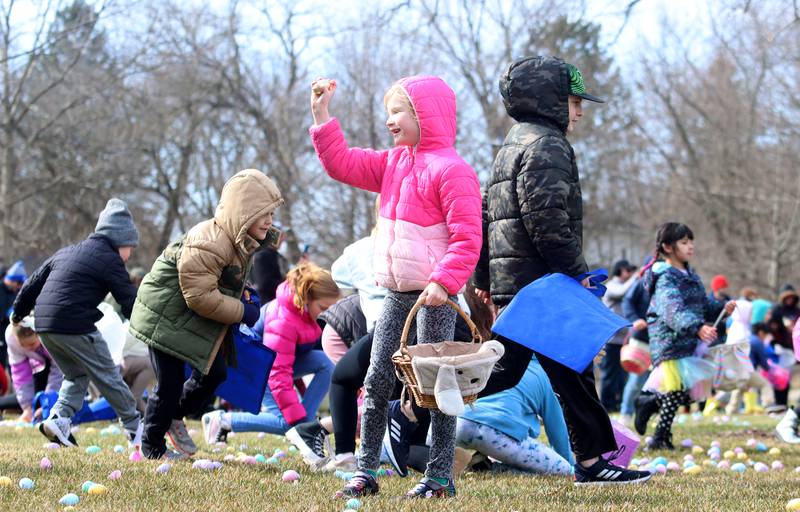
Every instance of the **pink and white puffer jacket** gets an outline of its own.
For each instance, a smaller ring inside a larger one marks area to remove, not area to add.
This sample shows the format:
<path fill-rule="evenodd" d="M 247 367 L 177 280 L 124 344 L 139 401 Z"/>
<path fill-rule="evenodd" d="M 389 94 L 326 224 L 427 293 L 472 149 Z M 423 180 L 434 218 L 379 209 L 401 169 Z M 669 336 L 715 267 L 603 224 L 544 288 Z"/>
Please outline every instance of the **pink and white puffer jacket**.
<path fill-rule="evenodd" d="M 381 151 L 348 147 L 338 121 L 334 118 L 309 130 L 320 162 L 333 179 L 382 195 L 374 257 L 375 278 L 378 284 L 392 290 L 402 292 L 422 290 L 432 281 L 444 286 L 450 295 L 455 295 L 462 289 L 473 272 L 479 257 L 482 239 L 480 186 L 474 170 L 459 156 L 454 147 L 456 132 L 456 102 L 454 92 L 441 78 L 430 76 L 417 76 L 399 80 L 415 108 L 420 128 L 420 141 L 415 147 L 401 146 Z"/>
<path fill-rule="evenodd" d="M 300 402 L 294 387 L 294 368 L 295 356 L 298 351 L 311 350 L 321 335 L 321 329 L 306 311 L 298 309 L 293 302 L 294 292 L 285 280 L 276 290 L 276 299 L 270 302 L 266 308 L 264 321 L 263 344 L 275 351 L 276 355 L 268 381 L 269 388 L 286 421 L 291 424 L 306 418 L 305 408 Z"/>

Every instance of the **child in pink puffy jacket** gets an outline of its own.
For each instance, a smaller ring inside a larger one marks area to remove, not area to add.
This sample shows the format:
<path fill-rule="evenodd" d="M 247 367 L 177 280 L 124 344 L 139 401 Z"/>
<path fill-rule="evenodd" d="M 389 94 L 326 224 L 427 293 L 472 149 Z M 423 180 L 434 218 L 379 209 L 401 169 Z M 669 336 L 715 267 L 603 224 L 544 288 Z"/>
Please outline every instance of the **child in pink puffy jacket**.
<path fill-rule="evenodd" d="M 256 431 L 283 435 L 295 424 L 314 420 L 318 409 L 330 386 L 333 364 L 324 352 L 313 349 L 322 334 L 316 318 L 339 300 L 340 292 L 330 273 L 311 263 L 304 263 L 289 272 L 286 280 L 278 286 L 275 299 L 266 306 L 264 322 L 263 343 L 277 353 L 271 370 L 260 414 L 211 412 L 203 416 L 203 425 L 206 442 L 210 444 L 224 440 L 228 432 L 251 432 Z M 294 380 L 303 376 L 314 374 L 301 401 L 294 387 Z"/>
<path fill-rule="evenodd" d="M 399 80 L 386 93 L 384 101 L 388 116 L 386 124 L 396 147 L 388 150 L 349 148 L 336 118 L 329 117 L 328 106 L 337 86 L 334 80 L 317 80 L 312 85 L 311 107 L 315 125 L 309 131 L 317 154 L 327 173 L 337 180 L 381 195 L 374 259 L 375 281 L 389 290 L 375 329 L 369 369 L 365 381 L 366 394 L 361 431 L 361 450 L 357 473 L 336 496 L 362 496 L 379 492 L 376 477 L 387 419 L 388 400 L 396 381 L 391 355 L 397 350 L 405 319 L 418 298 L 426 303 L 417 316 L 417 339 L 421 344 L 453 339 L 456 312 L 444 304 L 449 295 L 452 300 L 465 285 L 478 261 L 481 244 L 481 201 L 479 183 L 475 172 L 458 154 L 454 147 L 456 131 L 456 102 L 454 92 L 441 78 L 430 76 L 416 76 Z M 432 415 L 432 442 L 430 459 L 425 476 L 406 496 L 411 497 L 448 497 L 456 495 L 452 475 L 456 418 L 434 411 Z"/>

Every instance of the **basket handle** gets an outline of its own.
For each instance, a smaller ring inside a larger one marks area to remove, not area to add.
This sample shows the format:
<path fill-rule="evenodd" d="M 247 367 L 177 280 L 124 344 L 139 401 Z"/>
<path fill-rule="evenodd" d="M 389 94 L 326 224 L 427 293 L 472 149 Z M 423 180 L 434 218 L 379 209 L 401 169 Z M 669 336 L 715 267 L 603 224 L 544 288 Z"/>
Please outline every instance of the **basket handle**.
<path fill-rule="evenodd" d="M 413 321 L 418 311 L 424 304 L 424 298 L 419 298 L 410 311 L 407 317 L 402 333 L 400 343 L 400 351 L 403 356 L 408 356 L 407 343 L 408 335 Z M 468 315 L 456 303 L 447 298 L 446 304 L 453 308 L 464 320 L 470 329 L 473 343 L 482 343 L 483 339 L 477 327 Z"/>

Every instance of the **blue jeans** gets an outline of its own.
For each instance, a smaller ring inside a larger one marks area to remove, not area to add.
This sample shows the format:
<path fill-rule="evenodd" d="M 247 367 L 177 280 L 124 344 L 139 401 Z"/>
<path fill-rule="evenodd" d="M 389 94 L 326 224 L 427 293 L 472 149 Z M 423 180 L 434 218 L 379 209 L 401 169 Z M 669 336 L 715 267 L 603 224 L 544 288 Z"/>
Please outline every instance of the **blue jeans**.
<path fill-rule="evenodd" d="M 312 350 L 296 357 L 294 365 L 294 377 L 298 378 L 310 374 L 314 375 L 301 401 L 307 413 L 307 417 L 303 421 L 315 420 L 317 411 L 329 388 L 334 367 L 333 363 L 329 359 L 321 350 Z M 231 426 L 233 432 L 265 432 L 273 434 L 282 435 L 292 427 L 284 418 L 268 387 L 263 398 L 262 407 L 266 411 L 256 415 L 249 413 L 231 413 Z"/>
<path fill-rule="evenodd" d="M 634 373 L 629 374 L 623 393 L 621 408 L 621 414 L 628 415 L 633 415 L 635 411 L 635 401 L 640 393 L 642 388 L 650 374 L 650 371 L 646 371 L 640 375 L 632 374 Z"/>

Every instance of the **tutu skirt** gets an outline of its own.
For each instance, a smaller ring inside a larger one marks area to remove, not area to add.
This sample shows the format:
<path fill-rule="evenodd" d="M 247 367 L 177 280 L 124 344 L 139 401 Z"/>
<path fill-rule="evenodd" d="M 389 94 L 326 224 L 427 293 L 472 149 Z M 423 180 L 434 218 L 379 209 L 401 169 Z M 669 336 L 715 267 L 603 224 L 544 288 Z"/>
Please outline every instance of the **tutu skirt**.
<path fill-rule="evenodd" d="M 653 371 L 643 387 L 644 390 L 660 393 L 665 393 L 677 391 L 689 391 L 690 397 L 693 401 L 701 401 L 711 396 L 713 380 L 717 366 L 711 361 L 695 355 L 683 358 L 661 362 Z"/>

